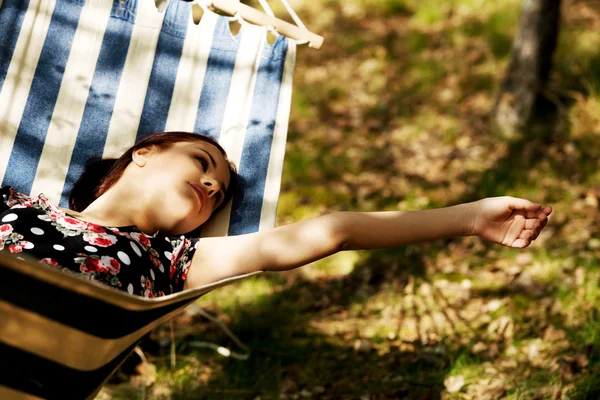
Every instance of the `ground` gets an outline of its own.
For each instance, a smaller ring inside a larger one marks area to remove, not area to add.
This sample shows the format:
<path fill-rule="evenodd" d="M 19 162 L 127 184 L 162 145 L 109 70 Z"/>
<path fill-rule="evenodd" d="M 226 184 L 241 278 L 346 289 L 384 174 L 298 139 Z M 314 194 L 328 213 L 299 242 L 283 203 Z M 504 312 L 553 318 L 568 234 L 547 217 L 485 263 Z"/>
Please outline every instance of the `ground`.
<path fill-rule="evenodd" d="M 196 304 L 223 322 L 249 349 L 238 347 L 218 326 L 190 310 L 174 319 L 172 335 L 169 323 L 154 331 L 141 347 L 147 360 L 135 373 L 120 371 L 98 397 L 102 399 L 219 399 L 236 398 L 259 399 L 593 399 L 600 398 L 599 234 L 600 168 L 600 1 L 564 0 L 561 33 L 553 72 L 540 109 L 543 116 L 520 135 L 505 136 L 491 125 L 490 115 L 518 24 L 520 1 L 448 0 L 299 0 L 292 2 L 308 27 L 326 37 L 321 51 L 299 47 L 287 151 L 278 216 L 280 225 L 338 210 L 426 209 L 495 195 L 513 195 L 552 205 L 555 210 L 543 235 L 528 250 L 511 250 L 468 237 L 410 246 L 391 251 L 345 252 L 292 272 L 265 274 L 208 294 Z M 249 358 L 224 357 L 204 342 L 219 344 Z"/>

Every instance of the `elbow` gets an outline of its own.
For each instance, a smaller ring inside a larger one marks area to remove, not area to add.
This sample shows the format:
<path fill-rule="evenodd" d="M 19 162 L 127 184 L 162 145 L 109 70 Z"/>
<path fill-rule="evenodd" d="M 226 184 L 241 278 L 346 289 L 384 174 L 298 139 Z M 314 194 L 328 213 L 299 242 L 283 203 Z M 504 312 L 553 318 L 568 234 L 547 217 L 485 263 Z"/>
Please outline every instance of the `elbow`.
<path fill-rule="evenodd" d="M 351 244 L 349 234 L 349 228 L 347 223 L 347 212 L 336 212 L 338 213 L 329 214 L 330 220 L 329 238 L 331 241 L 331 245 L 334 253 L 339 251 L 350 250 L 351 248 Z"/>
<path fill-rule="evenodd" d="M 339 251 L 352 250 L 353 248 L 351 246 L 350 242 L 347 241 L 343 241 L 339 246 Z"/>

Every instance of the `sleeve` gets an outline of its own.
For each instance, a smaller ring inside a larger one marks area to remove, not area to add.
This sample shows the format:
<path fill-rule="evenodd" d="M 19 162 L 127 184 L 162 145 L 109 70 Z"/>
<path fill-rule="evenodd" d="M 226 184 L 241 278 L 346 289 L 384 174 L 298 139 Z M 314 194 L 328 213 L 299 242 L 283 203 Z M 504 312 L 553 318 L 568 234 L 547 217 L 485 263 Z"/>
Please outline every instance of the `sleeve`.
<path fill-rule="evenodd" d="M 9 197 L 11 196 L 12 189 L 9 185 L 4 187 L 0 187 L 0 215 L 9 209 L 11 208 L 8 204 Z"/>
<path fill-rule="evenodd" d="M 196 251 L 199 238 L 187 238 L 182 235 L 179 239 L 171 240 L 171 243 L 173 247 L 170 269 L 171 280 L 173 283 L 174 292 L 182 291 L 194 255 Z"/>

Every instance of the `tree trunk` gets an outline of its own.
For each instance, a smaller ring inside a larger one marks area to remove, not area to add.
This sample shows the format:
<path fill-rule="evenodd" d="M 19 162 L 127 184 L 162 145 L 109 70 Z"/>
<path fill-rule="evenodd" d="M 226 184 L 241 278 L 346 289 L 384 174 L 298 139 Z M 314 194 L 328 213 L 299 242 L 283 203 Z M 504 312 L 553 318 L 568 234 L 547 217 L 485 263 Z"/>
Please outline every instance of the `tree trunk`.
<path fill-rule="evenodd" d="M 494 120 L 505 134 L 510 135 L 522 129 L 532 119 L 536 100 L 543 93 L 552 67 L 552 58 L 557 42 L 559 28 L 560 10 L 560 0 L 524 0 L 519 31 L 513 43 L 511 58 L 500 92 L 497 98 L 494 113 Z"/>

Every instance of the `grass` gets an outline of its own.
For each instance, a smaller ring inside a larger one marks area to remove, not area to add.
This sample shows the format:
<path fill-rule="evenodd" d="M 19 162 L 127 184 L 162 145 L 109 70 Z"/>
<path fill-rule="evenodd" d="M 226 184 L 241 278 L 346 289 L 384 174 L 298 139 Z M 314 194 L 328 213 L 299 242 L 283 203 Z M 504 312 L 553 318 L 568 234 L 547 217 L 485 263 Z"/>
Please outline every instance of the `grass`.
<path fill-rule="evenodd" d="M 354 0 L 344 1 L 298 2 L 296 7 L 307 25 L 327 38 L 319 53 L 302 47 L 299 51 L 278 224 L 284 224 L 338 210 L 422 209 L 503 194 L 519 196 L 554 205 L 555 213 L 543 236 L 525 252 L 506 249 L 469 238 L 440 241 L 393 250 L 343 253 L 292 272 L 262 275 L 206 295 L 197 304 L 217 315 L 251 350 L 248 361 L 222 357 L 213 351 L 193 349 L 185 344 L 195 340 L 210 341 L 237 351 L 242 351 L 213 324 L 184 315 L 175 321 L 178 349 L 176 370 L 170 369 L 168 348 L 156 349 L 156 340 L 145 343 L 146 354 L 158 371 L 151 386 L 132 379 L 104 390 L 105 399 L 238 399 L 355 399 L 359 398 L 460 399 L 498 398 L 519 399 L 595 399 L 600 395 L 600 317 L 597 312 L 600 301 L 599 227 L 600 145 L 600 15 L 584 2 L 568 2 L 563 11 L 563 23 L 549 90 L 550 103 L 559 109 L 547 114 L 549 124 L 509 140 L 491 130 L 488 117 L 509 56 L 512 39 L 518 23 L 520 1 L 494 2 L 475 0 Z M 457 391 L 449 391 L 450 378 L 465 380 Z"/>

